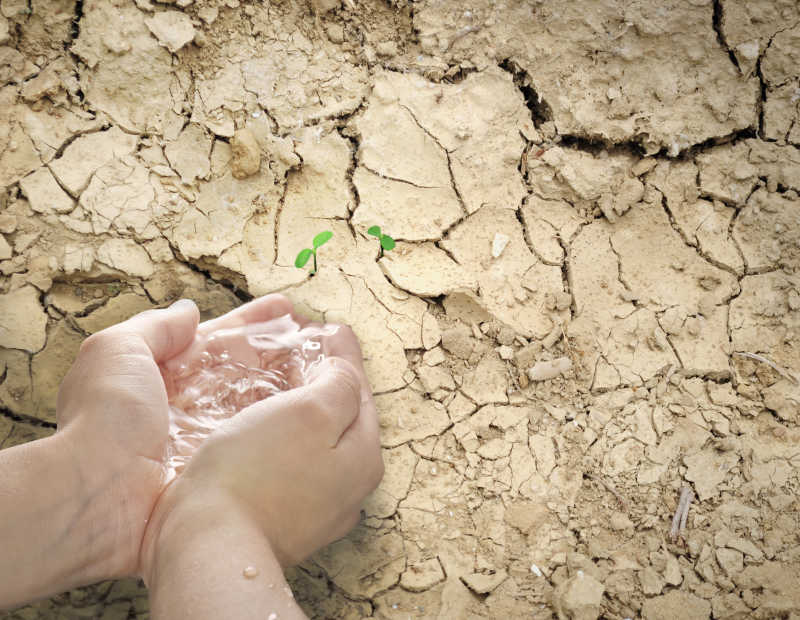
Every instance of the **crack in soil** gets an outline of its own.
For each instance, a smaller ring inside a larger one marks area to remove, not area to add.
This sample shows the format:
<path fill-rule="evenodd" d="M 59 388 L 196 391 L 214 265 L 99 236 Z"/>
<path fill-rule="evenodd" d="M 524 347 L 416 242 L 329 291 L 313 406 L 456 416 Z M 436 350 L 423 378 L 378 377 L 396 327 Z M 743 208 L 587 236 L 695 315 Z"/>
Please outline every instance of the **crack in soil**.
<path fill-rule="evenodd" d="M 731 62 L 741 75 L 742 71 L 735 54 L 728 44 L 723 31 L 723 23 L 725 18 L 722 0 L 713 0 L 713 5 L 712 26 L 716 34 L 717 40 L 722 49 L 726 51 Z"/>

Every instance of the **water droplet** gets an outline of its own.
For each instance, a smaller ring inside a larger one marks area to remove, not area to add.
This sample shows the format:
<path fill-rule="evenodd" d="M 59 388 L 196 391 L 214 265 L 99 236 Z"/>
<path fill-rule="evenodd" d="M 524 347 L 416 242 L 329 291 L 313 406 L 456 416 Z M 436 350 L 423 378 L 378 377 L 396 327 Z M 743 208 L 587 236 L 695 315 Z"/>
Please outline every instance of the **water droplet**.
<path fill-rule="evenodd" d="M 252 566 L 248 566 L 243 569 L 243 576 L 248 579 L 252 579 L 259 575 L 259 571 L 257 567 Z"/>

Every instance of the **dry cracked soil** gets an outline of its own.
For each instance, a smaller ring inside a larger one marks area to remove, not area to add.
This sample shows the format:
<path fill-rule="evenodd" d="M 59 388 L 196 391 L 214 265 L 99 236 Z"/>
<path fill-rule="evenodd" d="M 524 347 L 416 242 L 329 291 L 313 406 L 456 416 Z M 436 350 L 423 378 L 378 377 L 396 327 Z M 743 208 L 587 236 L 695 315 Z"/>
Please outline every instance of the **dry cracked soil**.
<path fill-rule="evenodd" d="M 255 296 L 281 290 L 307 315 L 352 324 L 362 343 L 379 409 L 386 477 L 367 502 L 357 530 L 289 572 L 297 597 L 312 618 L 736 619 L 800 617 L 800 427 L 800 7 L 795 0 L 469 0 L 163 0 L 0 0 L 0 447 L 10 446 L 53 433 L 56 390 L 83 337 L 147 308 L 191 296 L 208 318 Z M 5 614 L 5 618 L 148 618 L 147 597 L 142 585 L 131 579 L 84 588 Z M 334 231 L 315 278 L 293 266 L 294 255 L 321 229 Z M 694 494 L 682 534 L 669 535 L 682 488 Z M 367 228 L 378 224 L 398 242 L 382 259 Z"/>

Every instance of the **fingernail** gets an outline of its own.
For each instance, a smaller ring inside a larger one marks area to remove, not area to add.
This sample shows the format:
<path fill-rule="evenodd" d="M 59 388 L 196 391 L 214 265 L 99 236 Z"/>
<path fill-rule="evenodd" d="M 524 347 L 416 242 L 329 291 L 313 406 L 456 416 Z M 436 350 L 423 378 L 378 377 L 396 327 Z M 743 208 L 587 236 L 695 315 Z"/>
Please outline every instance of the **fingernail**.
<path fill-rule="evenodd" d="M 177 310 L 181 310 L 196 306 L 194 301 L 190 299 L 183 298 L 175 302 L 169 306 L 169 309 Z"/>

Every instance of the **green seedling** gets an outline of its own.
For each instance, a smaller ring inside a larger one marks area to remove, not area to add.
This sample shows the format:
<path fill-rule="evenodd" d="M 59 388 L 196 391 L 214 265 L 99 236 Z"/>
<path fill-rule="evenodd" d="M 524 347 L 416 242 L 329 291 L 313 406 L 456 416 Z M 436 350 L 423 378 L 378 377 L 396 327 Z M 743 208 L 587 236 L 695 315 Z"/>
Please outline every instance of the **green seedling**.
<path fill-rule="evenodd" d="M 331 239 L 334 234 L 330 231 L 322 231 L 313 238 L 312 244 L 313 248 L 306 248 L 301 250 L 298 254 L 295 260 L 295 266 L 298 268 L 303 268 L 307 263 L 309 259 L 313 256 L 313 269 L 309 274 L 313 276 L 317 271 L 317 250 Z"/>
<path fill-rule="evenodd" d="M 377 238 L 380 243 L 380 251 L 379 258 L 384 257 L 384 250 L 388 251 L 393 250 L 396 244 L 394 239 L 388 235 L 382 234 L 380 226 L 371 226 L 367 231 L 368 234 Z"/>

